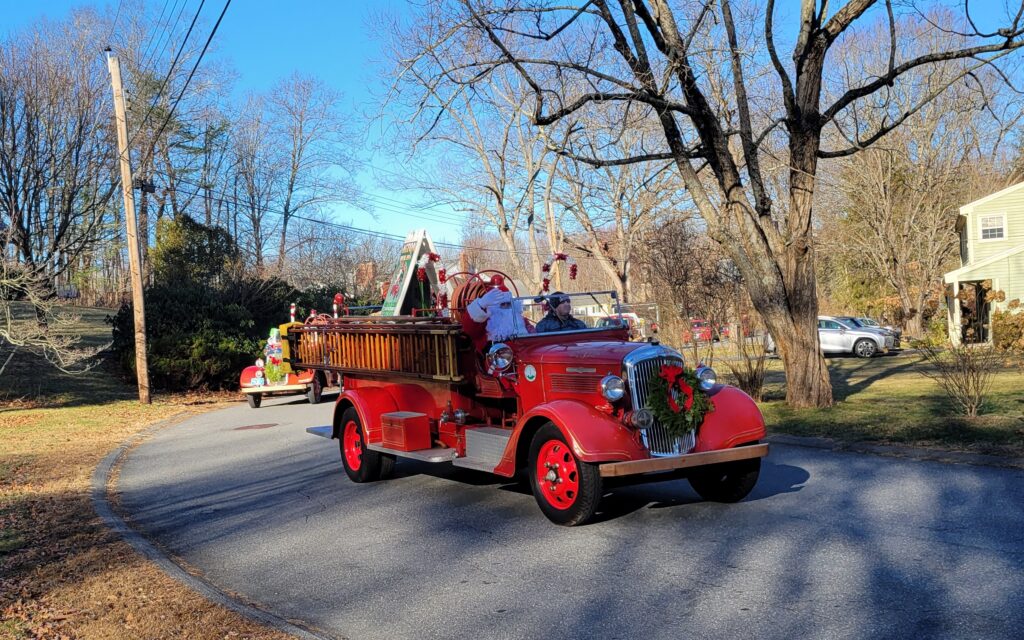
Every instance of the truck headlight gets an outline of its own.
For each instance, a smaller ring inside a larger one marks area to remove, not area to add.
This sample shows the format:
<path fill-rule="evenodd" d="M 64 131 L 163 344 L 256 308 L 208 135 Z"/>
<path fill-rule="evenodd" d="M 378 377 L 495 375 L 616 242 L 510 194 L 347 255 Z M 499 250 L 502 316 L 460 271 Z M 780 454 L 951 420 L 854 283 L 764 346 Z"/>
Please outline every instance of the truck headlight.
<path fill-rule="evenodd" d="M 495 343 L 488 351 L 486 357 L 488 368 L 492 373 L 496 371 L 504 371 L 512 365 L 514 355 L 512 349 L 507 345 L 503 343 Z"/>
<path fill-rule="evenodd" d="M 703 390 L 710 390 L 717 382 L 717 374 L 711 367 L 703 366 L 699 366 L 695 372 L 697 377 L 700 381 L 700 385 Z"/>
<path fill-rule="evenodd" d="M 621 377 L 613 375 L 607 375 L 601 380 L 600 385 L 601 393 L 608 401 L 613 402 L 621 399 L 625 394 L 625 382 Z"/>

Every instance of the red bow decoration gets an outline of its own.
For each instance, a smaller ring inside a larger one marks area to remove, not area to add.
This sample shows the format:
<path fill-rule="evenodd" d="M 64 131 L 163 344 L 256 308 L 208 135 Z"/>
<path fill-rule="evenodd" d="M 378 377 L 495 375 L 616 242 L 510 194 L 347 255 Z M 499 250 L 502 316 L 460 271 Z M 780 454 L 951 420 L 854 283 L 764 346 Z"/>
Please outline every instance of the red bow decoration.
<path fill-rule="evenodd" d="M 674 412 L 687 411 L 692 407 L 694 399 L 694 390 L 685 380 L 683 367 L 671 365 L 665 365 L 657 375 L 668 383 L 670 392 L 668 400 L 670 406 Z M 684 397 L 683 407 L 680 408 L 677 398 L 678 394 Z"/>

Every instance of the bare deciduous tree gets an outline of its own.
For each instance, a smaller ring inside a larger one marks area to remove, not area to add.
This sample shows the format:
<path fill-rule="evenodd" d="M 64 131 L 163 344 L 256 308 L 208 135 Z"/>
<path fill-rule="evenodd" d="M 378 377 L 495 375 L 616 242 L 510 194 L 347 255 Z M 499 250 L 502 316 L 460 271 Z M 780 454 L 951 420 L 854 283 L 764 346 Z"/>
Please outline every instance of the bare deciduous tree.
<path fill-rule="evenodd" d="M 294 73 L 275 85 L 268 95 L 267 104 L 276 139 L 274 143 L 283 156 L 278 164 L 280 174 L 277 178 L 277 199 L 280 203 L 281 221 L 278 251 L 278 270 L 282 273 L 288 254 L 288 230 L 292 217 L 314 209 L 321 204 L 343 200 L 354 201 L 358 192 L 353 182 L 342 179 L 338 172 L 351 173 L 353 160 L 347 146 L 351 143 L 339 111 L 340 96 L 317 78 Z"/>
<path fill-rule="evenodd" d="M 83 255 L 103 240 L 108 229 L 103 225 L 117 187 L 109 103 L 109 83 L 94 45 L 98 33 L 106 26 L 90 11 L 79 11 L 67 22 L 41 24 L 0 44 L 0 229 L 5 254 L 9 246 L 17 260 L 33 274 L 39 284 L 51 286 Z"/>
<path fill-rule="evenodd" d="M 903 57 L 897 45 L 911 22 L 917 30 L 924 19 L 913 6 L 878 0 L 851 0 L 838 4 L 802 0 L 798 14 L 779 23 L 789 31 L 790 59 L 785 62 L 778 49 L 775 0 L 769 0 L 763 10 L 728 0 L 670 3 L 665 0 L 589 0 L 578 5 L 434 0 L 422 13 L 429 50 L 459 50 L 453 66 L 426 54 L 409 61 L 435 85 L 454 84 L 467 94 L 499 69 L 513 68 L 533 90 L 531 120 L 540 127 L 554 127 L 587 112 L 595 118 L 625 104 L 647 116 L 663 133 L 637 154 L 587 159 L 595 166 L 672 159 L 698 212 L 742 274 L 755 305 L 774 336 L 787 371 L 787 400 L 793 406 L 822 406 L 832 404 L 831 384 L 818 342 L 813 207 L 818 165 L 822 159 L 847 157 L 874 143 L 942 92 L 941 86 L 901 113 L 888 98 L 889 89 L 912 81 L 934 65 L 957 61 L 958 69 L 950 84 L 993 64 L 1023 44 L 1021 11 L 1011 12 L 1001 27 L 984 32 L 975 27 L 965 2 L 959 15 L 944 16 L 930 28 L 964 34 L 956 45 Z M 835 46 L 858 29 L 881 23 L 890 33 L 891 51 L 880 66 L 843 74 Z M 784 157 L 786 175 L 782 192 L 774 194 L 764 160 L 772 155 Z M 840 147 L 823 147 L 823 135 L 833 127 L 846 142 Z M 871 120 L 850 115 L 864 110 L 886 112 L 888 116 Z"/>
<path fill-rule="evenodd" d="M 869 275 L 867 280 L 878 284 L 868 301 L 874 303 L 894 295 L 899 307 L 894 320 L 901 322 L 909 335 L 920 336 L 926 303 L 936 290 L 941 291 L 942 274 L 956 263 L 958 241 L 956 226 L 959 206 L 998 189 L 1001 178 L 999 167 L 1008 165 L 1001 144 L 1021 117 L 1020 109 L 1005 100 L 998 77 L 984 69 L 972 75 L 972 83 L 955 85 L 919 109 L 907 121 L 868 150 L 842 161 L 835 178 L 840 196 L 834 209 L 825 207 L 821 216 L 824 227 L 819 235 L 832 267 L 844 264 Z M 888 94 L 894 106 L 905 112 L 958 74 L 958 69 L 938 67 L 910 86 L 894 87 Z M 861 55 L 870 58 L 879 56 L 879 40 L 889 34 L 873 33 L 852 47 L 848 59 Z M 950 45 L 955 36 L 927 33 L 899 45 L 904 49 L 938 48 L 926 40 L 939 39 Z"/>

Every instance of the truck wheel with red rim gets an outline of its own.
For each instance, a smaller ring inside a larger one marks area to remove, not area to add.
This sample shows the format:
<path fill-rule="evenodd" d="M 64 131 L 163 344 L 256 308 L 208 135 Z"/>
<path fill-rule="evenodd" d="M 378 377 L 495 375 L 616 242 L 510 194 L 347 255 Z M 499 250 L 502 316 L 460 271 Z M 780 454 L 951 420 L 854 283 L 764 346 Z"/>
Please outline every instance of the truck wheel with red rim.
<path fill-rule="evenodd" d="M 261 403 L 262 395 L 257 393 L 247 394 L 247 400 L 250 407 L 255 409 L 260 407 Z"/>
<path fill-rule="evenodd" d="M 342 463 L 349 478 L 354 482 L 360 483 L 373 481 L 390 476 L 393 470 L 395 461 L 394 456 L 389 455 L 367 449 L 364 430 L 357 412 L 354 407 L 350 407 L 342 413 L 339 441 Z"/>
<path fill-rule="evenodd" d="M 308 386 L 306 394 L 307 399 L 310 404 L 318 404 L 321 400 L 323 387 L 322 378 L 323 373 L 317 372 L 313 377 Z"/>
<path fill-rule="evenodd" d="M 726 503 L 738 502 L 748 495 L 758 480 L 761 463 L 761 458 L 748 459 L 702 467 L 693 470 L 688 477 L 689 482 L 695 491 L 705 500 Z"/>
<path fill-rule="evenodd" d="M 597 510 L 601 495 L 601 478 L 597 465 L 584 462 L 577 458 L 565 438 L 553 423 L 548 422 L 536 434 L 531 442 L 528 469 L 533 493 L 541 510 L 554 523 L 567 526 L 583 524 L 591 519 Z"/>

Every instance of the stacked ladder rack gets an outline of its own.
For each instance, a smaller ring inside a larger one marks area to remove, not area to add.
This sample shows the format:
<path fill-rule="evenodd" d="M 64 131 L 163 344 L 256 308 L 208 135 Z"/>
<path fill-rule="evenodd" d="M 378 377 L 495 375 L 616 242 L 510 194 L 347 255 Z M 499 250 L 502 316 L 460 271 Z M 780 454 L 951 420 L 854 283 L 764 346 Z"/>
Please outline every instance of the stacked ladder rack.
<path fill-rule="evenodd" d="M 291 326 L 288 331 L 290 363 L 292 367 L 373 376 L 403 377 L 461 383 L 464 379 L 459 367 L 459 351 L 469 348 L 469 343 L 458 324 L 447 318 L 349 316 L 340 318 L 326 319 L 300 326 Z"/>

